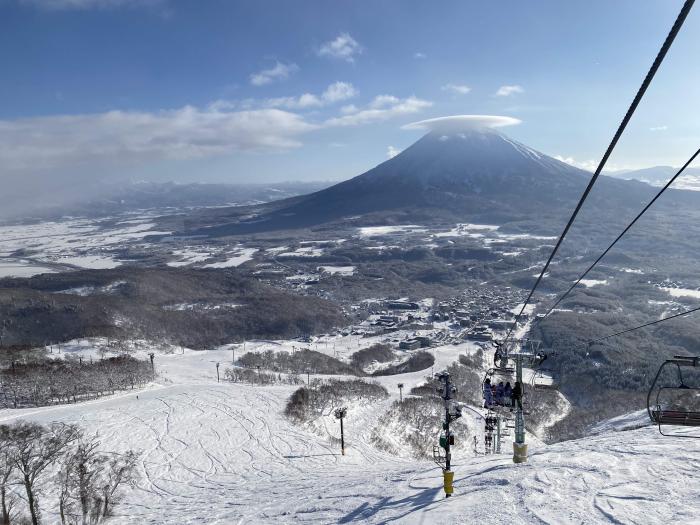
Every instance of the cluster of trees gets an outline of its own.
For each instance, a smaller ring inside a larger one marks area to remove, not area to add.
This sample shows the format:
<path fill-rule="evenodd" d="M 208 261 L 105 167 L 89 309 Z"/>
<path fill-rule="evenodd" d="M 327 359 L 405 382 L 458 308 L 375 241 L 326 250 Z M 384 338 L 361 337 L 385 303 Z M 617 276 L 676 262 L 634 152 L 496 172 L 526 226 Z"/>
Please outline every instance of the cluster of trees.
<path fill-rule="evenodd" d="M 462 364 L 454 363 L 445 369 L 450 375 L 451 380 L 457 390 L 453 397 L 456 401 L 469 404 L 473 406 L 483 406 L 482 389 L 482 377 L 476 373 L 473 369 Z M 410 392 L 413 395 L 427 397 L 431 397 L 436 400 L 440 400 L 438 389 L 441 389 L 442 382 L 433 377 L 427 377 L 425 383 L 421 386 L 412 388 Z"/>
<path fill-rule="evenodd" d="M 270 350 L 258 353 L 250 352 L 243 355 L 237 361 L 238 365 L 248 368 L 258 368 L 279 372 L 294 374 L 310 372 L 318 374 L 337 375 L 363 375 L 362 371 L 337 359 L 316 351 L 304 349 L 291 353 L 285 351 L 277 352 Z"/>
<path fill-rule="evenodd" d="M 374 402 L 385 398 L 389 395 L 386 389 L 376 382 L 369 382 L 358 379 L 345 381 L 332 379 L 323 382 L 317 381 L 314 385 L 301 387 L 290 396 L 285 409 L 285 415 L 297 421 L 308 421 L 324 415 L 330 414 L 333 409 L 351 401 L 359 401 Z"/>
<path fill-rule="evenodd" d="M 232 382 L 242 382 L 260 385 L 268 385 L 278 383 L 292 384 L 293 385 L 303 384 L 303 380 L 296 374 L 287 374 L 275 373 L 263 370 L 257 370 L 246 368 L 226 368 L 224 375 L 225 379 Z"/>
<path fill-rule="evenodd" d="M 127 355 L 91 361 L 72 358 L 55 360 L 46 359 L 20 363 L 13 362 L 7 367 L 0 370 L 0 407 L 14 408 L 76 402 L 121 390 L 132 389 L 136 386 L 140 386 L 152 379 L 152 366 L 147 360 L 139 360 Z"/>
<path fill-rule="evenodd" d="M 433 446 L 437 444 L 442 427 L 442 421 L 444 417 L 444 406 L 441 399 L 435 396 L 405 397 L 402 402 L 396 401 L 386 415 L 373 430 L 370 439 L 375 446 L 392 454 L 401 455 L 408 455 L 417 459 L 432 459 Z M 473 437 L 466 422 L 468 418 L 456 420 L 451 427 L 457 436 L 456 447 L 462 451 L 471 450 Z"/>
<path fill-rule="evenodd" d="M 424 370 L 432 366 L 435 361 L 432 354 L 424 351 L 412 353 L 407 360 L 397 364 L 377 371 L 372 374 L 375 376 L 383 376 L 401 374 Z"/>
<path fill-rule="evenodd" d="M 458 356 L 459 363 L 463 365 L 468 368 L 475 370 L 479 370 L 483 367 L 484 363 L 484 353 L 482 348 L 480 348 L 472 354 L 462 354 Z"/>
<path fill-rule="evenodd" d="M 386 344 L 377 343 L 369 347 L 358 351 L 352 354 L 351 359 L 352 365 L 358 369 L 363 369 L 375 362 L 384 363 L 392 361 L 395 357 L 392 347 Z"/>
<path fill-rule="evenodd" d="M 20 421 L 12 425 L 0 425 L 0 524 L 27 523 L 38 525 L 41 521 L 40 494 L 46 492 L 45 485 L 49 482 L 54 482 L 52 494 L 57 496 L 56 514 L 60 516 L 62 525 L 84 525 L 100 523 L 110 516 L 124 486 L 133 486 L 138 479 L 136 469 L 138 454 L 131 450 L 122 454 L 106 453 L 99 450 L 99 442 L 93 437 L 88 437 L 78 426 L 58 423 L 45 426 L 30 422 Z"/>

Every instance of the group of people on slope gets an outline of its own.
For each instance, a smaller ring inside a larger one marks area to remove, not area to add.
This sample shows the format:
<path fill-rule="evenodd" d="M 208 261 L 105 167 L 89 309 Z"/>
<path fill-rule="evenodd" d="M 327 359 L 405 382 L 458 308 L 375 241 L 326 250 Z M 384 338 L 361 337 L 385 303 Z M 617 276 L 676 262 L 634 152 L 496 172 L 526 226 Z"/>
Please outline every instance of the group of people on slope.
<path fill-rule="evenodd" d="M 505 386 L 502 380 L 498 385 L 492 384 L 490 378 L 487 378 L 483 385 L 484 408 L 490 408 L 494 406 L 498 406 L 517 407 L 522 409 L 522 386 L 517 380 L 512 388 L 510 382 L 505 382 Z"/>

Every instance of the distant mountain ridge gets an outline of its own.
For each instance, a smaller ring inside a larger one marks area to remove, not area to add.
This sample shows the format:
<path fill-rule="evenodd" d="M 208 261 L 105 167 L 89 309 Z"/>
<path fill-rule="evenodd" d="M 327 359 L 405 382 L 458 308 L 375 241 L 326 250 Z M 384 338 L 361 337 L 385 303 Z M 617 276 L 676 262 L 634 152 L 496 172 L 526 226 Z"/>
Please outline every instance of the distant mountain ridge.
<path fill-rule="evenodd" d="M 678 167 L 664 166 L 655 166 L 653 167 L 635 170 L 627 170 L 610 173 L 609 176 L 627 180 L 636 180 L 650 184 L 654 186 L 663 186 L 676 174 L 679 169 Z M 673 185 L 673 188 L 700 191 L 700 168 L 688 167 Z"/>

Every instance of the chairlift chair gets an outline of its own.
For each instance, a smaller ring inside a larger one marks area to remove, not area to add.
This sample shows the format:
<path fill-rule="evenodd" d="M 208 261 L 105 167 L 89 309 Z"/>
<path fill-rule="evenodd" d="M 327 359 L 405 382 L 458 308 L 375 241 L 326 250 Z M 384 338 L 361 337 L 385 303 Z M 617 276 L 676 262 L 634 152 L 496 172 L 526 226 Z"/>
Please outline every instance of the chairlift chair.
<path fill-rule="evenodd" d="M 686 384 L 683 375 L 683 367 L 695 368 L 700 375 L 700 356 L 675 356 L 663 363 L 657 373 L 648 392 L 647 401 L 647 408 L 649 416 L 652 422 L 658 425 L 659 431 L 662 435 L 666 436 L 700 438 L 700 434 L 696 435 L 675 434 L 664 433 L 662 426 L 700 427 L 700 386 L 690 386 Z M 678 382 L 670 385 L 659 385 L 659 380 L 665 369 L 674 370 Z M 663 402 L 665 394 L 675 395 L 675 398 L 671 398 L 672 404 Z M 696 407 L 689 405 L 688 400 L 696 397 Z"/>

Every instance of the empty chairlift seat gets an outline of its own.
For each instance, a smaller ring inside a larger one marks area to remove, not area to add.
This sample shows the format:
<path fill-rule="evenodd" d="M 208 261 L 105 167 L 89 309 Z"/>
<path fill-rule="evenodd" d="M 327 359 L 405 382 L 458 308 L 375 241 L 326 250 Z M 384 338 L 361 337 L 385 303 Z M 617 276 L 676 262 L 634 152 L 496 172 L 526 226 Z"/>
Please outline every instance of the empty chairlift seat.
<path fill-rule="evenodd" d="M 699 438 L 700 434 L 683 434 L 677 433 L 669 434 L 664 432 L 663 426 L 680 427 L 700 427 L 700 356 L 675 356 L 662 364 L 653 381 L 647 396 L 647 408 L 650 419 L 657 424 L 662 435 L 670 435 L 680 437 L 690 437 Z"/>

